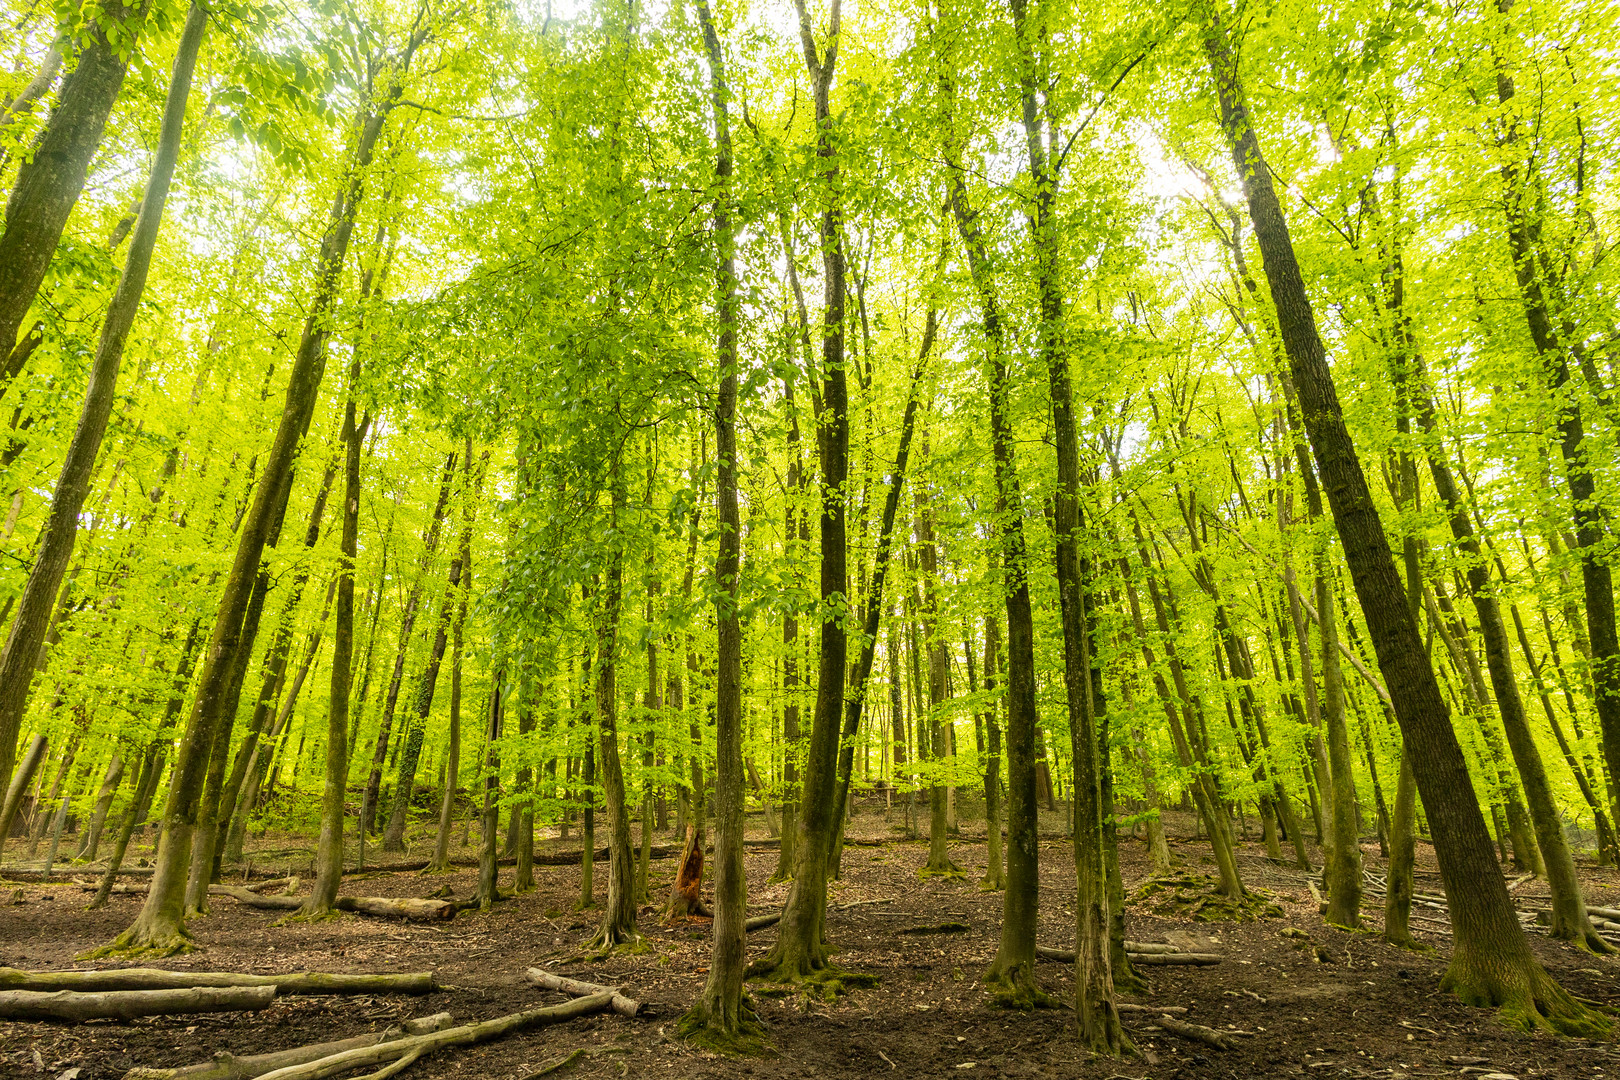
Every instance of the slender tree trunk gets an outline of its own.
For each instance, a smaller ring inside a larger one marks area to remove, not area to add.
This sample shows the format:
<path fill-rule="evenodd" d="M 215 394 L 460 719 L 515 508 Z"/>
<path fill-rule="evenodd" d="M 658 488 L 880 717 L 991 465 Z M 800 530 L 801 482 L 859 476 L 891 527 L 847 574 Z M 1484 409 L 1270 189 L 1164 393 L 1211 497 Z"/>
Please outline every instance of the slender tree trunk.
<path fill-rule="evenodd" d="M 373 755 L 372 766 L 363 795 L 361 812 L 362 844 L 364 835 L 373 832 L 380 801 L 382 772 L 387 761 L 394 715 L 404 676 L 405 665 L 427 575 L 436 552 L 449 499 L 457 454 L 452 450 L 447 456 L 441 475 L 439 493 L 426 535 L 418 572 L 402 612 L 396 654 Z"/>
<path fill-rule="evenodd" d="M 40 651 L 74 545 L 80 514 L 113 405 L 125 344 L 140 305 L 181 142 L 186 108 L 197 58 L 207 27 L 208 15 L 201 5 L 191 6 L 175 58 L 157 146 L 134 235 L 119 282 L 105 316 L 80 415 L 52 493 L 51 504 L 31 570 L 0 657 L 0 777 L 10 773 Z M 67 218 L 81 190 L 89 160 L 100 141 L 105 120 L 120 89 L 132 41 L 122 42 L 116 53 L 98 21 L 65 85 L 42 139 L 22 168 L 7 208 L 5 230 L 0 236 L 0 357 L 11 354 L 19 325 L 38 289 Z M 105 17 L 120 20 L 127 10 L 117 5 Z"/>
<path fill-rule="evenodd" d="M 977 212 L 969 202 L 958 136 L 948 129 L 945 147 L 950 202 L 980 305 L 997 498 L 995 510 L 1008 633 L 1007 678 L 1008 839 L 1006 884 L 999 949 L 984 977 L 999 1003 L 1027 1009 L 1047 1000 L 1033 979 L 1038 886 L 1037 816 L 1034 754 L 1037 719 L 1035 692 L 1032 608 L 1027 578 L 1027 556 L 1022 520 L 1022 498 L 1017 478 L 1005 332 L 995 287 L 993 266 Z M 955 89 L 943 75 L 941 89 L 951 94 Z"/>
<path fill-rule="evenodd" d="M 839 159 L 830 99 L 840 41 L 840 0 L 832 0 L 825 50 L 820 51 L 804 0 L 796 0 L 804 58 L 814 93 L 824 291 L 821 378 L 817 436 L 821 472 L 820 595 L 824 613 L 845 602 L 848 594 L 846 498 L 849 446 L 848 400 L 844 343 L 846 279 Z M 774 981 L 791 982 L 816 977 L 828 969 L 824 932 L 828 872 L 837 821 L 833 806 L 847 658 L 847 631 L 843 617 L 819 617 L 820 627 L 818 683 L 804 775 L 795 854 L 794 878 L 771 953 L 750 967 L 751 974 Z"/>
<path fill-rule="evenodd" d="M 602 925 L 590 946 L 606 952 L 617 946 L 638 941 L 634 887 L 634 855 L 619 744 L 617 679 L 624 553 L 621 541 L 615 538 L 597 615 L 596 703 L 600 773 L 609 830 L 609 864 L 608 895 Z M 616 538 L 626 499 L 620 463 L 612 464 L 610 529 Z"/>
<path fill-rule="evenodd" d="M 743 857 L 744 793 L 742 750 L 742 631 L 739 613 L 740 533 L 736 423 L 738 387 L 738 323 L 740 300 L 735 264 L 736 228 L 732 215 L 732 158 L 726 77 L 721 43 L 706 0 L 696 4 L 707 50 L 716 145 L 714 235 L 717 248 L 716 299 L 719 326 L 716 353 L 719 381 L 714 419 L 716 438 L 716 519 L 719 527 L 715 568 L 715 613 L 717 633 L 715 719 L 715 907 L 711 961 L 702 997 L 681 1020 L 682 1033 L 710 1047 L 732 1051 L 757 1048 L 760 1028 L 742 989 L 746 956 L 746 870 Z"/>

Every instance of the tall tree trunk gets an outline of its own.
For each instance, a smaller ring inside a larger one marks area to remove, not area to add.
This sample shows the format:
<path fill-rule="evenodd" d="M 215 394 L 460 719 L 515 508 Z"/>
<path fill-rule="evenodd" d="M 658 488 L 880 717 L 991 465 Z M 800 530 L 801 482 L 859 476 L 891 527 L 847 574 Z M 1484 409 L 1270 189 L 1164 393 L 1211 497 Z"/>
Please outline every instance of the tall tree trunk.
<path fill-rule="evenodd" d="M 75 542 L 80 514 L 115 398 L 125 343 L 139 308 L 182 139 L 185 114 L 198 53 L 207 29 L 208 14 L 200 4 L 191 6 L 174 60 L 159 138 L 133 239 L 119 281 L 104 318 L 80 416 L 65 454 L 35 558 L 0 658 L 0 776 L 9 775 L 40 651 Z M 7 208 L 5 231 L 0 236 L 0 356 L 10 355 L 21 320 L 40 285 L 66 219 L 81 190 L 88 161 L 100 141 L 105 120 L 120 87 L 133 41 L 123 41 L 116 55 L 99 23 L 94 27 L 32 159 L 24 164 Z M 120 19 L 126 10 L 118 6 L 108 18 Z"/>
<path fill-rule="evenodd" d="M 716 438 L 716 519 L 719 526 L 715 567 L 715 613 L 717 633 L 715 719 L 715 905 L 711 962 L 701 998 L 681 1020 L 681 1033 L 709 1047 L 734 1052 L 758 1047 L 760 1028 L 742 989 L 746 954 L 746 870 L 743 857 L 744 789 L 742 750 L 742 631 L 739 613 L 740 531 L 736 426 L 738 386 L 738 324 L 740 301 L 735 263 L 736 227 L 732 215 L 732 153 L 728 109 L 729 95 L 721 42 L 706 0 L 696 4 L 707 50 L 716 151 L 713 217 L 717 251 L 716 294 L 718 325 L 716 353 L 719 381 L 714 418 Z"/>
<path fill-rule="evenodd" d="M 1006 886 L 1003 901 L 1003 919 L 998 950 L 983 979 L 999 1003 L 1028 1009 L 1048 1000 L 1034 982 L 1035 937 L 1038 902 L 1038 833 L 1035 774 L 1036 711 L 1032 611 L 1027 575 L 1027 552 L 1022 521 L 1022 498 L 1017 477 L 1015 440 L 1010 413 L 1011 385 L 1007 368 L 1008 346 L 995 286 L 993 265 L 977 211 L 969 202 L 957 133 L 948 128 L 944 147 L 951 209 L 961 238 L 981 313 L 997 498 L 995 510 L 1007 626 L 1007 696 L 1008 830 Z M 954 97 L 954 86 L 942 75 L 941 90 Z"/>
<path fill-rule="evenodd" d="M 472 583 L 471 544 L 475 510 L 469 495 L 463 497 L 463 524 L 459 554 L 462 569 L 452 632 L 451 684 L 449 706 L 449 726 L 445 783 L 441 806 L 434 854 L 430 867 L 431 871 L 442 872 L 449 870 L 449 846 L 451 826 L 460 770 L 463 641 Z M 463 471 L 470 470 L 472 449 L 470 436 L 464 448 Z M 464 475 L 463 490 L 468 491 L 469 478 Z"/>
<path fill-rule="evenodd" d="M 457 452 L 451 451 L 446 457 L 435 507 L 426 534 L 416 577 L 402 612 L 395 658 L 373 755 L 372 765 L 362 797 L 361 822 L 361 838 L 362 850 L 365 835 L 375 831 L 375 820 L 379 806 L 382 773 L 387 760 L 394 715 L 404 676 L 405 665 L 427 575 L 436 552 L 449 499 Z"/>
<path fill-rule="evenodd" d="M 1490 846 L 1490 841 L 1446 707 L 1398 576 L 1386 536 L 1343 416 L 1282 210 L 1252 124 L 1224 14 L 1207 2 L 1201 11 L 1205 46 L 1220 104 L 1222 126 L 1244 188 L 1305 425 L 1379 663 L 1389 690 L 1435 839 L 1454 935 L 1453 957 L 1441 986 L 1471 1003 L 1499 1005 L 1515 1023 L 1581 1034 L 1607 1033 L 1608 1022 L 1573 999 L 1546 974 L 1529 949 Z"/>
<path fill-rule="evenodd" d="M 620 462 L 612 463 L 610 527 L 613 547 L 596 617 L 596 704 L 599 756 L 598 763 L 609 827 L 609 865 L 608 894 L 602 925 L 589 946 L 607 952 L 618 945 L 638 942 L 634 888 L 634 859 L 619 742 L 617 681 L 624 553 L 619 527 L 626 500 Z"/>
<path fill-rule="evenodd" d="M 11 356 L 23 319 L 33 303 L 59 243 L 65 224 L 81 193 L 90 163 L 100 145 L 108 116 L 120 92 L 129 59 L 139 45 L 127 20 L 138 25 L 144 18 L 143 9 L 116 4 L 85 27 L 85 43 L 72 70 L 65 79 L 45 127 L 20 168 L 6 207 L 4 229 L 0 234 L 0 357 Z M 10 775 L 16 734 L 0 730 L 0 775 Z M 118 26 L 115 45 L 108 35 L 110 26 Z"/>
<path fill-rule="evenodd" d="M 844 336 L 846 280 L 839 156 L 830 99 L 840 41 L 841 0 L 831 0 L 825 50 L 820 50 L 804 0 L 796 0 L 802 49 L 814 96 L 824 294 L 822 317 L 822 356 L 817 431 L 821 475 L 820 558 L 820 599 L 827 615 L 848 596 L 846 498 L 849 446 L 848 400 Z M 752 974 L 776 982 L 795 982 L 825 976 L 829 968 L 824 933 L 828 870 L 837 821 L 833 806 L 847 658 L 847 630 L 843 618 L 819 616 L 820 628 L 818 681 L 810 739 L 806 751 L 793 880 L 772 950 L 749 968 Z"/>
<path fill-rule="evenodd" d="M 913 496 L 916 512 L 916 539 L 922 583 L 922 613 L 928 661 L 928 726 L 931 737 L 931 754 L 937 770 L 950 753 L 945 724 L 940 715 L 947 701 L 947 679 L 950 657 L 939 614 L 938 553 L 933 505 L 925 484 L 913 484 Z M 947 826 L 947 788 L 937 771 L 930 789 L 929 854 L 923 870 L 923 875 L 942 874 L 956 876 L 962 872 L 949 856 Z M 930 449 L 925 435 L 922 451 L 926 457 Z"/>
<path fill-rule="evenodd" d="M 146 901 L 134 924 L 99 955 L 152 953 L 167 955 L 192 948 L 183 920 L 185 878 L 205 775 L 214 740 L 224 723 L 223 706 L 252 588 L 278 508 L 283 505 L 298 447 L 308 429 L 323 374 L 328 323 L 363 190 L 364 175 L 392 105 L 398 101 L 402 88 L 398 78 L 427 31 L 423 27 L 409 44 L 397 69 L 390 65 L 384 75 L 388 81 L 373 110 L 362 117 L 352 159 L 333 204 L 321 248 L 314 297 L 293 366 L 281 419 L 250 509 L 241 526 L 236 554 L 221 599 L 186 731 L 177 753 L 175 778 L 169 795 L 153 880 Z"/>

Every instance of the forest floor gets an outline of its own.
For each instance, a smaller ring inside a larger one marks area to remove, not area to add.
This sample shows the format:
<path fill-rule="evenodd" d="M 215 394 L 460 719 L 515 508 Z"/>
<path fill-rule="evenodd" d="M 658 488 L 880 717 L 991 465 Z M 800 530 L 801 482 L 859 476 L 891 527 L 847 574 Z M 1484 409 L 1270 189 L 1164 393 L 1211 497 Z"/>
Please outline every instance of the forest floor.
<path fill-rule="evenodd" d="M 113 1078 L 136 1066 L 176 1066 L 206 1061 L 214 1052 L 259 1053 L 381 1029 L 400 1019 L 448 1010 L 459 1024 L 563 1000 L 524 982 L 530 965 L 625 989 L 653 1007 L 648 1019 L 601 1015 L 423 1058 L 403 1074 L 410 1078 L 472 1077 L 525 1080 L 584 1046 L 598 1049 L 549 1075 L 572 1077 L 1070 1077 L 1106 1080 L 1303 1077 L 1620 1078 L 1620 1043 L 1597 1043 L 1510 1031 L 1489 1011 L 1465 1007 L 1437 991 L 1450 946 L 1441 923 L 1413 923 L 1435 951 L 1419 955 L 1382 945 L 1375 934 L 1334 930 L 1323 924 L 1302 874 L 1267 862 L 1257 840 L 1241 845 L 1245 883 L 1268 890 L 1284 914 L 1247 923 L 1206 923 L 1155 914 L 1154 897 L 1128 905 L 1128 936 L 1137 941 L 1175 941 L 1224 956 L 1219 966 L 1146 968 L 1150 990 L 1120 1000 L 1185 1007 L 1191 1023 L 1252 1033 L 1224 1052 L 1158 1032 L 1145 1014 L 1124 1017 L 1141 1057 L 1102 1061 L 1079 1052 L 1068 1008 L 1017 1014 L 992 1007 L 977 980 L 998 941 L 1002 897 L 977 888 L 987 858 L 981 823 L 968 823 L 951 852 L 965 879 L 919 878 L 927 843 L 898 837 L 902 812 L 862 806 L 849 835 L 885 844 L 850 846 L 829 902 L 887 901 L 830 913 L 828 931 L 837 964 L 880 980 L 832 1003 L 755 995 L 775 1053 L 765 1058 L 730 1059 L 691 1049 L 675 1038 L 675 1021 L 701 991 L 709 958 L 707 922 L 662 927 L 652 905 L 641 916 L 650 951 L 594 963 L 578 960 L 578 945 L 595 927 L 595 913 L 577 911 L 579 867 L 536 867 L 536 892 L 432 926 L 351 915 L 329 923 L 271 928 L 275 915 L 216 896 L 211 914 L 189 924 L 203 950 L 160 963 L 176 970 L 394 972 L 433 970 L 444 989 L 425 997 L 283 997 L 259 1013 L 150 1018 L 127 1023 L 0 1023 L 0 1076 Z M 111 939 L 132 921 L 141 898 L 119 894 L 101 911 L 85 912 L 78 885 L 23 883 L 21 905 L 0 907 L 0 964 L 32 969 L 75 968 L 75 954 Z M 1073 948 L 1074 869 L 1070 844 L 1052 839 L 1041 843 L 1041 943 Z M 1534 950 L 1566 988 L 1586 998 L 1620 1005 L 1620 963 L 1533 935 Z M 345 881 L 345 895 L 422 896 L 449 884 L 456 896 L 471 895 L 476 872 L 468 868 L 439 878 L 401 871 Z M 779 909 L 788 887 L 767 883 L 778 858 L 774 848 L 750 847 L 747 857 L 750 911 Z M 1168 815 L 1174 855 L 1190 872 L 1212 873 L 1206 845 L 1190 840 L 1191 820 Z M 1588 865 L 1581 869 L 1590 903 L 1620 904 L 1620 876 Z M 1121 859 L 1128 894 L 1149 876 L 1146 846 L 1122 834 Z M 1040 984 L 1060 1001 L 1072 1002 L 1072 967 L 1041 961 Z M 260 839 L 259 865 L 282 872 L 308 854 L 265 854 L 298 838 Z M 674 858 L 652 862 L 651 892 L 659 906 L 674 874 Z M 1431 847 L 1419 843 L 1419 887 L 1439 891 Z M 945 922 L 965 923 L 965 932 L 912 937 L 899 931 Z M 1546 896 L 1544 882 L 1530 881 L 1514 891 L 1522 907 Z M 761 954 L 776 935 L 774 927 L 749 935 L 750 955 Z M 1367 867 L 1381 870 L 1376 844 L 1368 844 Z M 545 850 L 578 848 L 575 841 L 546 840 Z M 1062 819 L 1052 814 L 1042 830 L 1056 836 Z M 597 865 L 598 899 L 605 893 L 605 866 Z M 1366 912 L 1376 928 L 1380 902 Z"/>

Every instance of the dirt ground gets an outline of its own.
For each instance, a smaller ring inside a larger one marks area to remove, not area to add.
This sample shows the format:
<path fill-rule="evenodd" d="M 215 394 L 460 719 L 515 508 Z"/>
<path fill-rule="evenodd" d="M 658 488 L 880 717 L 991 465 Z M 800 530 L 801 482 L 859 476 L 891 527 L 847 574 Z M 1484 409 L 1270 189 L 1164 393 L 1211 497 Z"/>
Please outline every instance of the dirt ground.
<path fill-rule="evenodd" d="M 593 964 L 579 961 L 577 945 L 594 928 L 595 912 L 577 912 L 578 867 L 537 867 L 538 891 L 437 926 L 350 916 L 325 924 L 272 927 L 275 915 L 216 896 L 210 916 L 190 923 L 202 951 L 160 963 L 174 969 L 245 971 L 435 971 L 443 990 L 424 997 L 285 997 L 259 1013 L 150 1018 L 123 1024 L 0 1023 L 0 1076 L 105 1079 L 137 1066 L 177 1066 L 206 1061 L 213 1052 L 258 1053 L 378 1030 L 399 1019 L 444 1011 L 466 1023 L 564 999 L 525 984 L 523 971 L 533 964 L 601 983 L 621 984 L 653 1007 L 645 1020 L 602 1015 L 424 1058 L 403 1074 L 408 1078 L 471 1077 L 524 1080 L 583 1047 L 598 1049 L 550 1075 L 573 1077 L 1068 1077 L 1108 1080 L 1304 1077 L 1620 1077 L 1620 1045 L 1522 1034 L 1437 992 L 1449 947 L 1442 923 L 1414 922 L 1414 928 L 1436 951 L 1419 955 L 1380 945 L 1377 936 L 1327 929 L 1300 874 L 1268 864 L 1257 841 L 1241 846 L 1245 883 L 1271 891 L 1284 915 L 1249 923 L 1201 923 L 1155 915 L 1151 900 L 1129 905 L 1128 934 L 1133 940 L 1193 943 L 1226 959 L 1218 966 L 1149 968 L 1149 992 L 1121 1000 L 1186 1007 L 1190 1022 L 1247 1033 L 1227 1052 L 1159 1033 L 1145 1015 L 1124 1018 L 1141 1056 L 1118 1060 L 1091 1059 L 1077 1048 L 1066 1008 L 1016 1014 L 991 1007 L 976 978 L 994 955 L 1002 898 L 976 887 L 986 862 L 981 823 L 968 823 L 951 852 L 966 879 L 919 879 L 927 844 L 898 837 L 899 816 L 872 805 L 855 816 L 850 835 L 886 844 L 849 847 L 830 902 L 889 901 L 830 913 L 828 930 L 838 964 L 881 980 L 834 1003 L 756 996 L 775 1055 L 735 1060 L 689 1049 L 674 1038 L 675 1022 L 701 989 L 708 961 L 707 923 L 661 927 L 651 906 L 642 910 L 649 952 Z M 81 910 L 88 895 L 73 884 L 24 883 L 22 905 L 0 907 L 0 964 L 32 969 L 73 968 L 76 953 L 109 940 L 131 922 L 140 898 L 119 895 L 97 913 Z M 1594 957 L 1536 934 L 1532 947 L 1564 986 L 1582 997 L 1620 1006 L 1620 960 Z M 1071 846 L 1055 840 L 1041 843 L 1041 942 L 1072 948 L 1074 877 Z M 421 896 L 449 884 L 457 897 L 472 893 L 473 870 L 440 877 L 394 872 L 345 883 L 346 895 Z M 748 853 L 750 911 L 779 908 L 787 886 L 769 884 L 776 850 L 757 846 Z M 1207 846 L 1190 838 L 1192 821 L 1171 815 L 1172 850 L 1190 871 L 1208 872 Z M 1620 880 L 1613 870 L 1582 866 L 1590 903 L 1620 904 Z M 1148 877 L 1146 845 L 1122 836 L 1121 859 L 1128 890 Z M 1072 1000 L 1072 971 L 1064 964 L 1041 962 L 1040 983 L 1060 1000 Z M 275 836 L 260 842 L 259 867 L 283 872 L 309 856 L 261 852 L 301 841 Z M 673 858 L 652 863 L 652 896 L 661 900 L 675 871 Z M 900 930 L 948 921 L 967 924 L 967 932 L 911 937 Z M 1431 848 L 1419 844 L 1420 888 L 1438 889 Z M 1514 891 L 1523 907 L 1547 892 L 1534 880 Z M 774 928 L 749 935 L 752 955 L 771 944 Z M 1376 844 L 1368 844 L 1368 867 L 1380 869 Z M 546 841 L 549 850 L 577 847 L 576 841 Z M 598 898 L 605 890 L 605 867 L 597 866 Z M 1309 941 L 1281 933 L 1292 926 Z"/>

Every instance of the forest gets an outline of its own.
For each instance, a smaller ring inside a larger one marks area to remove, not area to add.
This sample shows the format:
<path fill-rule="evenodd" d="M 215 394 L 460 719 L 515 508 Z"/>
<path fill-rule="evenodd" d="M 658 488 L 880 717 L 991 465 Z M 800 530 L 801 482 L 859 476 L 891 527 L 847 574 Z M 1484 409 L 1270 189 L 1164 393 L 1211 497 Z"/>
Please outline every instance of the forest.
<path fill-rule="evenodd" d="M 1620 270 L 1620 11 L 1601 0 L 1181 0 L 0 0 L 0 784 L 0 1075 L 68 1080 L 220 1080 L 488 1076 L 1323 1078 L 1620 1076 L 1620 731 Z"/>

